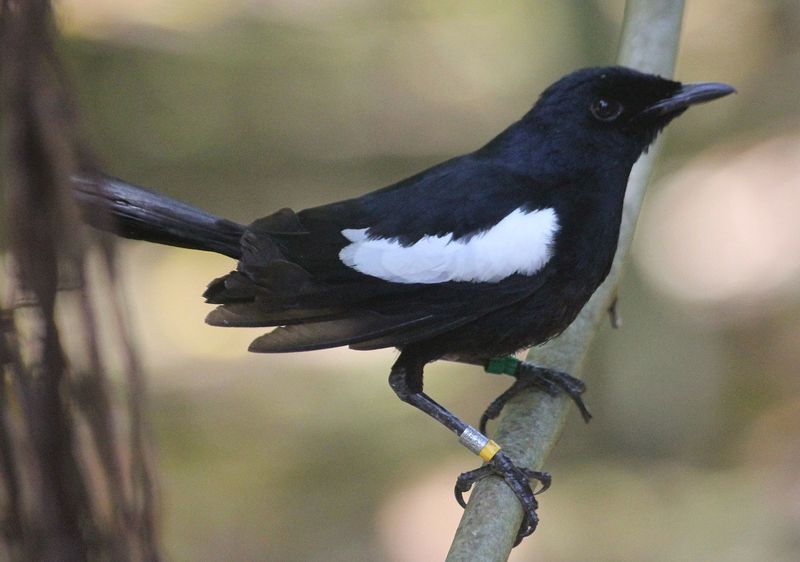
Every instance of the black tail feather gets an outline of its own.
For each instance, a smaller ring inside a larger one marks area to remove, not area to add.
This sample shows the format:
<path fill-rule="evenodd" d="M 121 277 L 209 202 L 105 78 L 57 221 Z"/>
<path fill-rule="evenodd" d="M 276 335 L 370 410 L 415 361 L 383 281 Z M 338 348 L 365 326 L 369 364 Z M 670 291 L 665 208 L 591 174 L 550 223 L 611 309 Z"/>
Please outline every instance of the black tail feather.
<path fill-rule="evenodd" d="M 82 176 L 73 179 L 74 193 L 85 221 L 97 228 L 111 231 L 123 237 L 148 241 L 167 245 L 214 252 L 237 259 L 241 257 L 240 239 L 246 229 L 243 225 L 215 216 L 141 187 L 129 184 L 121 180 L 105 176 Z"/>

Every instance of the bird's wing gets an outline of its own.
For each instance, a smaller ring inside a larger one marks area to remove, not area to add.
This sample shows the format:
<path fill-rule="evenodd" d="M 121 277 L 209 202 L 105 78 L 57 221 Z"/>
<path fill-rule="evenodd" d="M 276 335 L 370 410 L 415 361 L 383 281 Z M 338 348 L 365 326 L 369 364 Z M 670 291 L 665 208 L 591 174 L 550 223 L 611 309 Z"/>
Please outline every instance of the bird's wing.
<path fill-rule="evenodd" d="M 253 223 L 244 234 L 242 257 L 236 271 L 212 283 L 206 293 L 207 301 L 223 305 L 207 317 L 210 324 L 229 326 L 280 326 L 254 342 L 250 350 L 267 352 L 294 351 L 349 345 L 371 348 L 403 345 L 443 333 L 528 296 L 540 286 L 558 225 L 555 212 L 546 206 L 546 193 L 508 171 L 487 165 L 453 165 L 453 161 L 399 184 L 359 198 L 296 213 L 286 209 Z M 536 193 L 543 194 L 540 203 L 535 202 Z"/>

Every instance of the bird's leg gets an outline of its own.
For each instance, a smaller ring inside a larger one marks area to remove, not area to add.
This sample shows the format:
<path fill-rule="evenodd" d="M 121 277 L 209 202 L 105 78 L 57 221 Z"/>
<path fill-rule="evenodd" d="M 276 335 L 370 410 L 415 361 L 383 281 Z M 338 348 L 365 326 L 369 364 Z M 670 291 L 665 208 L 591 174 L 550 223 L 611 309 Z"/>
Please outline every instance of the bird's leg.
<path fill-rule="evenodd" d="M 481 418 L 479 426 L 481 432 L 485 434 L 487 421 L 497 418 L 507 402 L 522 391 L 528 388 L 536 388 L 554 396 L 561 392 L 566 393 L 573 401 L 579 410 L 584 421 L 588 423 L 592 416 L 585 405 L 581 396 L 585 389 L 583 381 L 563 372 L 535 365 L 526 361 L 522 361 L 512 356 L 493 358 L 483 364 L 486 372 L 496 374 L 507 374 L 517 378 L 509 389 L 495 399 L 486 409 Z"/>
<path fill-rule="evenodd" d="M 524 515 L 515 545 L 535 530 L 539 519 L 536 512 L 538 504 L 530 484 L 531 479 L 538 480 L 542 485 L 542 491 L 551 485 L 549 474 L 517 467 L 495 442 L 489 439 L 485 435 L 461 420 L 422 391 L 422 376 L 425 362 L 417 359 L 407 352 L 403 352 L 391 369 L 389 384 L 401 400 L 421 410 L 449 429 L 458 436 L 461 444 L 482 458 L 487 464 L 480 468 L 462 474 L 458 477 L 455 488 L 456 500 L 465 508 L 463 493 L 469 490 L 476 481 L 491 475 L 500 476 L 509 486 L 522 504 Z"/>

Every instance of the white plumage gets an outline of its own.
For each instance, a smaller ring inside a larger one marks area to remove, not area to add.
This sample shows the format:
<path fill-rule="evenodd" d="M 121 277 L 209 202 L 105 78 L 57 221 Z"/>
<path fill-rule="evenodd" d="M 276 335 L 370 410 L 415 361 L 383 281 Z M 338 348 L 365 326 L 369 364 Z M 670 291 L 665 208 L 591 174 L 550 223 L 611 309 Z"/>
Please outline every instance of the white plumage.
<path fill-rule="evenodd" d="M 367 229 L 346 229 L 341 232 L 351 243 L 340 251 L 339 258 L 346 265 L 362 273 L 392 282 L 433 284 L 451 281 L 482 282 L 497 282 L 514 274 L 533 275 L 543 267 L 551 257 L 553 242 L 559 228 L 557 213 L 551 208 L 525 212 L 518 207 L 491 228 L 454 241 L 451 234 L 440 236 L 425 236 L 412 245 L 404 246 L 394 239 L 369 238 Z"/>

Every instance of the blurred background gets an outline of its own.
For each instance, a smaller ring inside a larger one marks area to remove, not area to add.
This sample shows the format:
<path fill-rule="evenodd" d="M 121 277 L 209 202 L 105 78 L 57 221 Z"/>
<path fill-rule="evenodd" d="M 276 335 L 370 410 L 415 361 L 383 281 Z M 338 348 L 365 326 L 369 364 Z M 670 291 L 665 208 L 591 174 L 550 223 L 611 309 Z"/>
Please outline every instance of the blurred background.
<path fill-rule="evenodd" d="M 575 415 L 548 465 L 555 484 L 541 499 L 541 526 L 534 537 L 512 552 L 512 561 L 792 561 L 800 559 L 800 91 L 800 3 L 790 0 L 753 2 L 689 1 L 676 76 L 683 81 L 723 81 L 737 86 L 739 95 L 691 111 L 673 124 L 642 215 L 633 257 L 620 292 L 621 330 L 602 329 L 585 370 L 594 422 L 585 427 Z M 88 136 L 108 172 L 244 223 L 287 205 L 296 209 L 350 197 L 393 182 L 439 161 L 478 147 L 528 110 L 544 86 L 577 67 L 612 63 L 623 11 L 623 0 L 516 1 L 234 0 L 222 3 L 179 0 L 63 0 L 59 6 L 63 56 L 76 87 Z M 405 562 L 443 559 L 461 513 L 451 495 L 455 475 L 478 464 L 447 432 L 395 398 L 385 381 L 396 352 L 330 351 L 278 356 L 248 355 L 247 344 L 261 331 L 212 329 L 202 322 L 209 309 L 199 298 L 207 282 L 234 267 L 223 257 L 125 242 L 120 257 L 149 383 L 160 479 L 164 551 L 170 560 L 383 560 Z M 474 368 L 441 364 L 426 370 L 429 393 L 474 423 L 487 403 L 510 383 Z"/>

